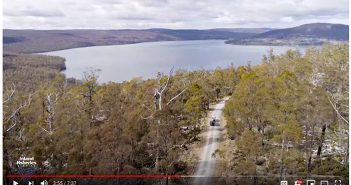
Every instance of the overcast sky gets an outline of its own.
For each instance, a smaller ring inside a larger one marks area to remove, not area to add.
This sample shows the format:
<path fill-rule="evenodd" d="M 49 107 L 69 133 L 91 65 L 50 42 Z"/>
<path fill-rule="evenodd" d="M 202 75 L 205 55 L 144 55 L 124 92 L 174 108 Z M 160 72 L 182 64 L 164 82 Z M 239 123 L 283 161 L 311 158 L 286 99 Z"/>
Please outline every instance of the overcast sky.
<path fill-rule="evenodd" d="M 348 24 L 348 0 L 204 0 L 200 1 L 196 0 L 31 0 L 3 0 L 3 22 L 4 28 L 21 29 L 69 29 L 74 28 L 115 29 L 172 28 L 194 28 L 198 29 L 209 28 L 261 27 L 272 27 L 277 28 L 294 26 L 306 23 L 319 22 L 339 23 Z"/>

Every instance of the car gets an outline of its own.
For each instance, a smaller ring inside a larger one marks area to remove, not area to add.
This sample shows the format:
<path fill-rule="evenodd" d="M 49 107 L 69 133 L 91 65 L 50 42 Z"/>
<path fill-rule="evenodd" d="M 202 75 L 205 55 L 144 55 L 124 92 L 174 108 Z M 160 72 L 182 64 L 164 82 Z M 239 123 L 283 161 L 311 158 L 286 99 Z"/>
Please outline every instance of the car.
<path fill-rule="evenodd" d="M 211 120 L 210 122 L 210 126 L 214 126 L 215 124 L 215 120 Z"/>
<path fill-rule="evenodd" d="M 210 126 L 214 126 L 219 125 L 219 120 L 214 118 L 212 118 L 210 122 Z"/>

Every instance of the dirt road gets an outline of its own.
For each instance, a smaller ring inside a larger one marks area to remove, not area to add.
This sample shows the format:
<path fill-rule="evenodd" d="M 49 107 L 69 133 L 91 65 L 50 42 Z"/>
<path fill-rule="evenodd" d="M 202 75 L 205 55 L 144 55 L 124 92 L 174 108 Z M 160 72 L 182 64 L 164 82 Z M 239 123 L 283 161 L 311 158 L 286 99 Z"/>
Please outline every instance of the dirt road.
<path fill-rule="evenodd" d="M 199 164 L 196 171 L 194 175 L 196 177 L 194 180 L 193 184 L 196 185 L 200 185 L 211 184 L 211 178 L 214 174 L 215 167 L 216 163 L 216 159 L 217 158 L 213 157 L 213 153 L 219 148 L 219 139 L 223 129 L 221 129 L 220 120 L 223 109 L 225 104 L 225 100 L 223 100 L 217 104 L 216 105 L 214 110 L 212 113 L 211 118 L 214 118 L 219 120 L 219 124 L 217 122 L 215 126 L 209 126 L 207 130 L 204 134 L 205 139 L 206 141 L 203 147 L 201 155 Z"/>

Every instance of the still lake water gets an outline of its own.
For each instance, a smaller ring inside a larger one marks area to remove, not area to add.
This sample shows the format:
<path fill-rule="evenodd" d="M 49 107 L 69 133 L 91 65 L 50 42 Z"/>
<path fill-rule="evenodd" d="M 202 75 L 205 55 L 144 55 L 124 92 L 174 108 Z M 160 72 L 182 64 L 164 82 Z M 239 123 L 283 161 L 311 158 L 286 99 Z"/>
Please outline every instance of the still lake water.
<path fill-rule="evenodd" d="M 106 82 L 110 81 L 119 82 L 132 79 L 136 77 L 141 77 L 144 79 L 156 77 L 157 72 L 167 73 L 173 66 L 175 70 L 179 69 L 192 70 L 204 69 L 209 70 L 219 67 L 228 67 L 232 63 L 235 67 L 248 64 L 249 60 L 251 65 L 260 64 L 263 57 L 272 47 L 274 54 L 279 54 L 291 49 L 299 49 L 302 53 L 305 47 L 289 46 L 251 46 L 233 45 L 225 44 L 223 40 L 198 40 L 196 41 L 174 41 L 152 42 L 126 45 L 98 46 L 63 50 L 44 53 L 46 54 L 60 56 L 66 58 L 66 64 L 67 70 L 64 71 L 67 77 L 73 77 L 81 80 L 84 72 L 91 70 L 100 69 L 99 76 L 99 82 Z"/>

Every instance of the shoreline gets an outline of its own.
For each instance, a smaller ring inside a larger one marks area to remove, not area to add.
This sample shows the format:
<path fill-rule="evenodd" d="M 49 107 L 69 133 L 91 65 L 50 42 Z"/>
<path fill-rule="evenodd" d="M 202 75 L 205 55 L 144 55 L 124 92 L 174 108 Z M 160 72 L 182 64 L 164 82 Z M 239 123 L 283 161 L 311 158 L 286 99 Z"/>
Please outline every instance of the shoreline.
<path fill-rule="evenodd" d="M 177 39 L 173 40 L 167 40 L 149 41 L 131 42 L 121 43 L 101 44 L 97 44 L 84 46 L 70 47 L 64 47 L 61 49 L 52 49 L 44 50 L 33 52 L 22 52 L 10 51 L 6 51 L 6 45 L 11 45 L 9 44 L 4 44 L 4 48 L 3 50 L 4 56 L 6 53 L 13 54 L 43 54 L 52 52 L 68 50 L 72 49 L 87 48 L 101 46 L 114 46 L 127 45 L 131 45 L 147 43 L 161 43 L 165 42 L 184 41 L 223 41 L 223 43 L 227 45 L 240 46 L 272 46 L 272 47 L 276 46 L 297 47 L 318 47 L 322 46 L 326 44 L 341 44 L 345 42 L 342 42 L 338 43 L 330 42 L 319 44 L 312 43 L 308 44 L 288 44 L 290 43 L 282 44 L 261 43 L 236 43 L 238 44 L 227 42 L 231 40 L 223 39 Z"/>

